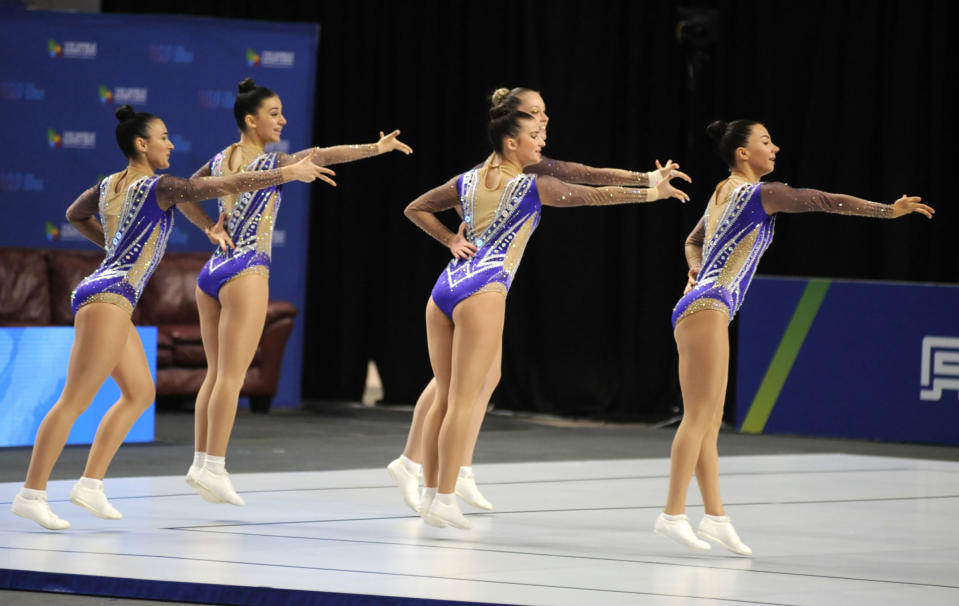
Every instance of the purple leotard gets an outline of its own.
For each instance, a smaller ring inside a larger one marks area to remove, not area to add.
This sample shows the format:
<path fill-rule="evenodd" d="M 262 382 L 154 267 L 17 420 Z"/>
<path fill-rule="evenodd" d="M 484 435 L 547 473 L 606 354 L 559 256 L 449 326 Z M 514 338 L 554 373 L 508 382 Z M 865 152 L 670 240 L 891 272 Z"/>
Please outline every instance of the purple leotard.
<path fill-rule="evenodd" d="M 107 247 L 105 259 L 94 273 L 84 278 L 72 293 L 71 307 L 74 314 L 84 305 L 95 302 L 102 302 L 114 304 L 132 313 L 146 284 L 164 253 L 173 223 L 173 208 L 164 210 L 158 205 L 156 188 L 161 176 L 153 175 L 136 180 L 128 186 L 117 229 Z M 99 198 L 102 209 L 108 194 L 110 185 L 119 175 L 113 175 L 99 183 Z M 107 226 L 107 221 L 101 210 L 101 223 Z"/>
<path fill-rule="evenodd" d="M 480 235 L 473 230 L 474 220 L 473 204 L 480 175 L 478 170 L 474 169 L 460 176 L 457 182 L 461 212 L 466 226 L 465 237 L 477 247 L 475 255 L 468 260 L 452 259 L 439 277 L 431 293 L 432 299 L 442 312 L 451 318 L 455 306 L 464 299 L 477 293 L 489 291 L 507 293 L 520 263 L 523 252 L 530 236 L 538 224 L 541 212 L 541 204 L 535 176 L 527 174 L 518 174 L 510 180 L 503 191 L 492 221 Z"/>
<path fill-rule="evenodd" d="M 235 244 L 235 249 L 224 251 L 218 248 L 201 270 L 197 282 L 200 289 L 212 298 L 217 298 L 220 288 L 234 278 L 247 273 L 259 273 L 268 277 L 271 262 L 272 224 L 280 205 L 282 186 L 278 185 L 259 190 L 240 194 L 231 211 L 220 197 L 218 204 L 220 212 L 228 212 L 226 230 Z M 245 172 L 260 171 L 276 168 L 278 156 L 276 152 L 263 154 L 255 159 L 245 168 Z M 230 147 L 215 156 L 209 163 L 211 176 L 223 175 L 223 165 Z"/>

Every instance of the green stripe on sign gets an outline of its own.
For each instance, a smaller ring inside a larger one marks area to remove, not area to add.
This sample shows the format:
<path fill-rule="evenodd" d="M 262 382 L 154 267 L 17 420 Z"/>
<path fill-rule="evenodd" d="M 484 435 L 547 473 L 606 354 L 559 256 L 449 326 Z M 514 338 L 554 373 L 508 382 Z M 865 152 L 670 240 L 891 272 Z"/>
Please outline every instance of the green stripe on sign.
<path fill-rule="evenodd" d="M 746 433 L 762 433 L 806 337 L 816 316 L 831 282 L 830 280 L 810 280 L 801 296 L 791 319 L 753 400 L 739 431 Z"/>

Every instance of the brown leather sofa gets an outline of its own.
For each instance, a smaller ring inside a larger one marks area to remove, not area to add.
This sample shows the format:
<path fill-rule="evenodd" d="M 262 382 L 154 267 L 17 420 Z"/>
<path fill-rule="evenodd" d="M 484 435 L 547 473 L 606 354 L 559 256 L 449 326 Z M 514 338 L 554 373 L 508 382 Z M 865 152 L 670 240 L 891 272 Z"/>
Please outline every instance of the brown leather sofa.
<path fill-rule="evenodd" d="M 198 274 L 209 254 L 167 252 L 148 284 L 133 315 L 134 324 L 158 326 L 157 365 L 157 397 L 169 399 L 192 399 L 199 389 L 206 372 L 206 362 L 201 339 L 194 291 Z M 73 321 L 70 305 L 71 292 L 81 279 L 92 272 L 103 259 L 103 252 L 15 248 L 0 248 L 0 326 L 72 325 Z M 249 397 L 253 412 L 267 412 L 277 388 L 282 357 L 297 311 L 293 304 L 283 301 L 269 301 L 263 334 L 241 391 L 241 396 Z"/>

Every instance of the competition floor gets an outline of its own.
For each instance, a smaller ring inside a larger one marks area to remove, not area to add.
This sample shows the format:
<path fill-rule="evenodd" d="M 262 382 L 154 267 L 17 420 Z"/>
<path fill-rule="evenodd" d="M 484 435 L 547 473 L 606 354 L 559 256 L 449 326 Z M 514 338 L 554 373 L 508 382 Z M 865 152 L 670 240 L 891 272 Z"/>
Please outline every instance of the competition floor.
<path fill-rule="evenodd" d="M 54 510 L 74 524 L 66 533 L 47 532 L 6 512 L 20 482 L 0 483 L 0 587 L 158 600 L 234 604 L 421 604 L 431 600 L 468 603 L 581 605 L 646 604 L 932 605 L 959 604 L 959 461 L 814 453 L 724 457 L 722 464 L 723 491 L 730 515 L 755 556 L 745 559 L 715 547 L 706 555 L 693 555 L 649 531 L 664 499 L 669 461 L 659 458 L 488 464 L 481 467 L 480 484 L 496 510 L 485 514 L 464 506 L 475 528 L 471 531 L 429 528 L 405 507 L 384 468 L 371 469 L 234 474 L 234 483 L 247 500 L 246 508 L 206 504 L 176 476 L 108 479 L 108 493 L 126 518 L 118 522 L 97 519 L 66 501 L 72 481 L 53 481 L 48 489 Z M 693 486 L 689 514 L 695 525 L 703 512 Z M 0 601 L 31 595 L 7 590 Z"/>

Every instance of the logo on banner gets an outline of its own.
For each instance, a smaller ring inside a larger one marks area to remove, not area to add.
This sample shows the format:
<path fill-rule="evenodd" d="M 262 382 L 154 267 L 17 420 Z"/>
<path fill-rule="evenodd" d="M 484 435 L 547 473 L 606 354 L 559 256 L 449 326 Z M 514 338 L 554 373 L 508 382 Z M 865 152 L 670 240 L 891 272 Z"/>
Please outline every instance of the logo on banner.
<path fill-rule="evenodd" d="M 47 130 L 47 139 L 49 147 L 53 148 L 94 149 L 96 146 L 96 133 L 92 131 L 65 131 L 58 133 L 49 127 Z"/>
<path fill-rule="evenodd" d="M 56 225 L 49 221 L 47 221 L 45 225 L 45 236 L 48 241 L 58 241 L 60 238 L 60 231 Z"/>
<path fill-rule="evenodd" d="M 54 38 L 49 38 L 47 44 L 48 53 L 51 58 L 86 59 L 95 59 L 97 55 L 97 43 L 93 41 L 66 41 L 61 45 Z"/>
<path fill-rule="evenodd" d="M 140 105 L 147 103 L 148 91 L 146 88 L 134 87 L 114 87 L 112 90 L 101 84 L 98 89 L 98 94 L 101 104 L 107 104 L 115 102 L 119 104 Z"/>
<path fill-rule="evenodd" d="M 291 51 L 271 50 L 264 50 L 260 53 L 256 53 L 253 49 L 247 47 L 246 54 L 246 60 L 248 65 L 252 67 L 292 68 L 295 62 L 295 53 Z"/>
<path fill-rule="evenodd" d="M 45 90 L 37 87 L 35 83 L 31 82 L 0 82 L 0 99 L 16 101 L 18 100 L 41 101 L 45 100 Z"/>
<path fill-rule="evenodd" d="M 203 108 L 210 109 L 232 109 L 235 100 L 235 96 L 231 91 L 227 90 L 202 89 L 198 91 L 198 105 Z"/>
<path fill-rule="evenodd" d="M 150 44 L 148 51 L 149 58 L 156 63 L 192 63 L 194 59 L 194 53 L 181 45 Z"/>
<path fill-rule="evenodd" d="M 21 191 L 31 191 L 38 192 L 43 190 L 43 180 L 32 173 L 14 172 L 2 172 L 0 175 L 0 191 L 14 192 Z"/>
<path fill-rule="evenodd" d="M 921 366 L 921 382 L 920 399 L 926 401 L 940 401 L 944 391 L 952 390 L 957 391 L 957 399 L 959 399 L 959 338 L 953 337 L 931 336 L 925 336 L 922 341 Z"/>

